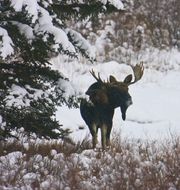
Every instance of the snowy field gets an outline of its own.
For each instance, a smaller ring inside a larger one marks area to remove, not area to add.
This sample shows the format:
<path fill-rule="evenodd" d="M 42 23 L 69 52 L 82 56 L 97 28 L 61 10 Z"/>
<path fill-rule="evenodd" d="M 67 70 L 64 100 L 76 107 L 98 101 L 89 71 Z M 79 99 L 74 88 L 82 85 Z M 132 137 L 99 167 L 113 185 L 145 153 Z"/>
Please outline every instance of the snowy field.
<path fill-rule="evenodd" d="M 65 144 L 60 140 L 50 140 L 40 139 L 35 136 L 34 138 L 22 137 L 18 142 L 10 139 L 5 143 L 0 146 L 2 153 L 0 157 L 0 189 L 5 190 L 13 190 L 26 189 L 30 190 L 39 189 L 43 190 L 52 189 L 57 190 L 83 189 L 87 190 L 122 189 L 137 189 L 141 190 L 148 189 L 156 189 L 179 190 L 180 184 L 179 176 L 180 166 L 179 152 L 180 148 L 180 140 L 178 137 L 180 133 L 180 119 L 179 115 L 180 103 L 180 64 L 179 55 L 176 53 L 178 59 L 165 68 L 164 65 L 159 66 L 159 70 L 154 69 L 157 63 L 151 64 L 145 63 L 145 70 L 143 79 L 130 87 L 130 93 L 133 99 L 133 105 L 128 109 L 126 122 L 122 120 L 120 110 L 116 110 L 114 118 L 113 132 L 112 135 L 119 135 L 124 139 L 118 138 L 113 138 L 112 147 L 105 152 L 100 149 L 92 150 L 88 150 L 86 144 Z M 70 79 L 71 83 L 68 87 L 66 82 L 64 84 L 67 88 L 66 95 L 75 94 L 80 97 L 83 96 L 88 87 L 95 81 L 88 71 L 93 68 L 96 72 L 100 72 L 102 78 L 106 79 L 110 74 L 116 76 L 118 80 L 123 80 L 126 75 L 132 72 L 130 67 L 113 61 L 101 64 L 80 64 L 76 62 L 67 62 L 59 58 L 53 60 L 53 66 L 62 72 Z M 89 131 L 80 115 L 79 109 L 70 109 L 65 106 L 58 108 L 56 115 L 65 128 L 69 128 L 72 132 L 70 135 L 75 142 L 84 140 L 84 138 L 91 138 Z M 169 137 L 168 141 L 153 142 L 149 144 L 152 140 L 162 140 Z M 134 139 L 140 139 L 140 141 L 134 141 Z M 143 140 L 148 138 L 148 142 Z M 175 57 L 170 56 L 171 59 Z M 90 141 L 84 141 L 85 143 Z"/>
<path fill-rule="evenodd" d="M 123 137 L 128 138 L 156 140 L 168 138 L 173 134 L 180 134 L 180 110 L 180 72 L 179 68 L 180 62 L 179 53 L 165 54 L 168 52 L 162 52 L 158 60 L 152 59 L 152 63 L 150 64 L 146 62 L 144 63 L 145 71 L 142 79 L 128 88 L 133 100 L 133 105 L 128 108 L 126 121 L 122 121 L 120 109 L 116 109 L 113 122 L 113 133 L 120 135 Z M 126 76 L 132 72 L 131 68 L 126 65 L 119 64 L 113 61 L 105 63 L 93 64 L 86 65 L 75 62 L 65 62 L 60 58 L 55 58 L 53 62 L 54 67 L 63 73 L 71 80 L 71 85 L 67 94 L 71 93 L 75 93 L 80 96 L 82 96 L 88 88 L 95 80 L 88 71 L 93 68 L 96 72 L 100 72 L 101 77 L 106 80 L 109 75 L 114 75 L 117 79 L 122 80 Z M 57 117 L 63 125 L 64 128 L 68 128 L 72 131 L 71 138 L 76 141 L 82 140 L 86 137 L 90 138 L 89 131 L 82 118 L 81 117 L 79 109 L 70 109 L 64 106 L 58 108 Z M 166 58 L 166 63 L 169 62 L 169 64 L 163 64 L 163 58 Z M 84 127 L 84 129 L 79 129 L 79 127 Z M 156 70 L 158 66 L 160 70 Z"/>

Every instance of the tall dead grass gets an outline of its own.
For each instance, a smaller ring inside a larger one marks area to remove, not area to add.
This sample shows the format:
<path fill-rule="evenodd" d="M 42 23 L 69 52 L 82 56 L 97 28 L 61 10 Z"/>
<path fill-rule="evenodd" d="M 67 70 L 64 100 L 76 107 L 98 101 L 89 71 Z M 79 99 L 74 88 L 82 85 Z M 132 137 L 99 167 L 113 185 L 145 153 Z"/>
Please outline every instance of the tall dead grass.
<path fill-rule="evenodd" d="M 121 140 L 117 138 L 113 138 L 111 147 L 105 151 L 98 149 L 95 150 L 89 149 L 89 142 L 85 140 L 81 143 L 77 144 L 67 143 L 55 141 L 48 141 L 41 143 L 29 143 L 26 146 L 16 141 L 10 143 L 6 142 L 0 144 L 0 189 L 16 189 L 20 188 L 29 189 L 78 189 L 89 190 L 97 189 L 140 190 L 146 190 L 150 189 L 159 190 L 180 190 L 180 137 L 173 137 L 169 140 L 161 142 L 147 142 L 128 140 Z"/>

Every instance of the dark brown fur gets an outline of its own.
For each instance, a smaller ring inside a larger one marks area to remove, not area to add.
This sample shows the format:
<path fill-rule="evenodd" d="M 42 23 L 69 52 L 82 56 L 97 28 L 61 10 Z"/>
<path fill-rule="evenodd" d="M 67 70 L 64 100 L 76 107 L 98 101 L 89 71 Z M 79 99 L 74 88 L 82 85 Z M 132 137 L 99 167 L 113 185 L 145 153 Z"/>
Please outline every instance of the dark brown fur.
<path fill-rule="evenodd" d="M 112 127 L 112 122 L 115 108 L 120 107 L 122 115 L 122 119 L 125 120 L 126 118 L 126 112 L 128 107 L 132 104 L 132 100 L 130 95 L 128 91 L 128 86 L 134 83 L 139 80 L 142 76 L 143 72 L 143 65 L 136 65 L 133 69 L 135 76 L 135 81 L 131 82 L 132 80 L 132 75 L 128 75 L 123 82 L 119 82 L 111 75 L 108 82 L 103 82 L 100 77 L 96 77 L 94 71 L 90 72 L 97 81 L 91 85 L 88 89 L 86 93 L 89 97 L 89 100 L 84 99 L 81 101 L 80 108 L 81 115 L 85 122 L 88 126 L 91 133 L 92 137 L 93 148 L 95 148 L 97 143 L 97 136 L 98 128 L 102 129 L 101 130 L 101 136 L 102 148 L 105 149 L 105 147 L 110 145 L 110 135 Z"/>

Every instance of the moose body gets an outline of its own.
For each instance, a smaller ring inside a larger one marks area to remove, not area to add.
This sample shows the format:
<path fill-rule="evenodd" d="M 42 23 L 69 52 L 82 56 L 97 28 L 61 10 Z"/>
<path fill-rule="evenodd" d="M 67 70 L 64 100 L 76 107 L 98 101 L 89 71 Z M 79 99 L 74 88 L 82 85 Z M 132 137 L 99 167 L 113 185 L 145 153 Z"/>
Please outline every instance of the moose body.
<path fill-rule="evenodd" d="M 101 80 L 100 76 L 97 77 L 93 71 L 91 71 L 92 76 L 98 81 L 94 83 L 89 87 L 86 93 L 89 97 L 89 100 L 83 99 L 82 100 L 80 105 L 80 109 L 81 115 L 85 122 L 88 126 L 92 137 L 93 148 L 95 148 L 97 143 L 97 136 L 98 128 L 102 129 L 101 130 L 101 136 L 102 148 L 105 149 L 105 147 L 110 145 L 110 135 L 112 127 L 112 122 L 115 108 L 120 107 L 122 115 L 122 119 L 125 120 L 126 118 L 126 113 L 127 109 L 132 103 L 132 99 L 128 91 L 128 86 L 138 81 L 142 77 L 143 73 L 143 64 L 141 63 L 133 67 L 134 75 L 134 80 L 132 83 L 132 76 L 131 74 L 126 77 L 122 83 L 118 81 L 112 76 L 109 77 L 109 81 L 105 82 Z"/>
<path fill-rule="evenodd" d="M 112 121 L 114 113 L 114 108 L 110 107 L 112 106 L 107 106 L 95 105 L 92 103 L 82 99 L 80 107 L 81 113 L 81 114 L 84 120 L 88 126 L 91 134 L 93 138 L 93 148 L 95 148 L 97 143 L 97 136 L 98 128 L 102 129 L 101 130 L 101 134 L 102 138 L 101 137 L 102 147 L 104 148 L 110 144 L 110 134 L 112 127 Z"/>

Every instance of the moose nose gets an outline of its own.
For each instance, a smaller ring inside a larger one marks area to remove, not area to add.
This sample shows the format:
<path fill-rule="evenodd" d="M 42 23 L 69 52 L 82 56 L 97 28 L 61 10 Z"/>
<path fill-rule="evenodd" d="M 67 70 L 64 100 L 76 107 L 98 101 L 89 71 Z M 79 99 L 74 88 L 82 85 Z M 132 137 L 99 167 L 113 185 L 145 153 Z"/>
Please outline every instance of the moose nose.
<path fill-rule="evenodd" d="M 128 107 L 133 104 L 132 99 L 129 99 L 126 103 L 127 107 Z"/>
<path fill-rule="evenodd" d="M 120 106 L 122 115 L 122 119 L 125 120 L 126 118 L 126 112 L 129 106 L 133 103 L 131 97 L 129 99 L 125 101 L 123 105 Z"/>

